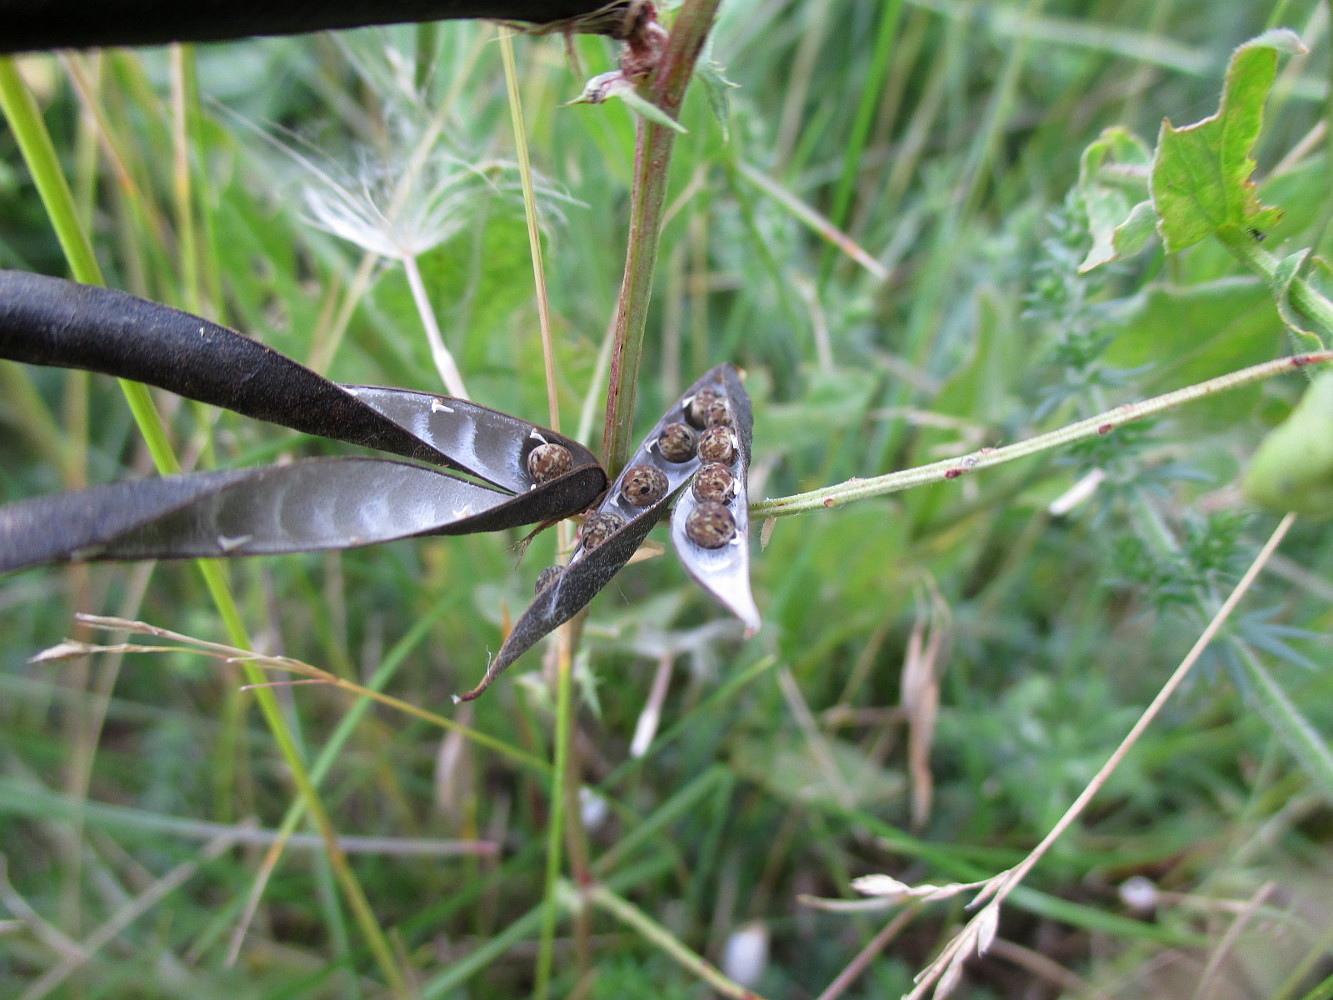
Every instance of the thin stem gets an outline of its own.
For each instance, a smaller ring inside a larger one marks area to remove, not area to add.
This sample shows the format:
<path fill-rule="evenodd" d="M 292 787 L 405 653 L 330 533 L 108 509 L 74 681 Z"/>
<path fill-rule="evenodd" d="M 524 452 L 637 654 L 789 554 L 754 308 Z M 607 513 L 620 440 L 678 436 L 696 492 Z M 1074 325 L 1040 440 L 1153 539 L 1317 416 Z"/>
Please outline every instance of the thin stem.
<path fill-rule="evenodd" d="M 1252 233 L 1233 227 L 1222 227 L 1213 234 L 1231 254 L 1252 271 L 1263 277 L 1278 295 L 1283 290 L 1276 287 L 1278 259 L 1262 247 Z M 1333 304 L 1307 280 L 1297 276 L 1285 291 L 1293 305 L 1315 324 L 1325 343 L 1333 336 Z"/>
<path fill-rule="evenodd" d="M 599 883 L 588 888 L 584 894 L 586 901 L 609 913 L 628 926 L 679 964 L 700 978 L 720 995 L 738 1000 L 763 1000 L 760 996 L 731 980 L 715 967 L 686 946 L 665 927 L 653 920 L 639 908 Z"/>
<path fill-rule="evenodd" d="M 0 107 L 6 115 L 76 280 L 91 284 L 103 284 L 101 271 L 88 240 L 78 220 L 70 188 L 62 172 L 45 123 L 11 59 L 0 56 Z M 328 845 L 329 860 L 385 978 L 393 992 L 407 996 L 407 982 L 337 841 L 335 830 L 315 790 L 272 690 L 260 688 L 254 694 L 300 795 L 307 800 L 311 815 Z M 177 473 L 181 468 L 146 386 L 140 383 L 119 380 L 133 415 L 160 474 Z M 233 644 L 248 649 L 253 647 L 221 566 L 214 560 L 195 560 Z M 252 684 L 262 684 L 266 679 L 260 668 L 248 662 L 242 666 Z"/>
<path fill-rule="evenodd" d="M 1057 840 L 1074 822 L 1100 790 L 1187 677 L 1204 652 L 1216 637 L 1268 562 L 1294 522 L 1296 514 L 1287 513 L 1179 665 L 1102 767 L 1043 839 L 1020 863 L 989 882 L 972 905 L 987 899 L 986 905 L 951 942 L 918 982 L 908 999 L 924 997 L 931 986 L 958 960 L 967 954 L 978 940 L 978 931 L 995 922 L 997 909 Z"/>
<path fill-rule="evenodd" d="M 549 303 L 544 267 L 535 194 L 532 179 L 531 165 L 512 41 L 513 32 L 503 26 L 500 30 L 500 42 L 514 133 L 536 291 L 539 323 L 548 395 L 549 428 L 560 431 L 558 396 Z"/>
<path fill-rule="evenodd" d="M 851 502 L 889 494 L 929 483 L 950 480 L 975 471 L 1108 434 L 1116 428 L 1207 396 L 1308 366 L 1333 361 L 1333 351 L 1318 351 L 1265 362 L 1138 403 L 1125 404 L 1095 416 L 1047 433 L 1004 447 L 988 448 L 966 455 L 873 478 L 849 480 L 843 483 L 800 494 L 757 502 L 749 507 L 753 517 L 775 518 L 835 507 Z"/>
<path fill-rule="evenodd" d="M 58 158 L 35 101 L 22 80 L 12 57 L 0 57 L 0 103 L 47 212 L 58 240 L 76 279 L 88 283 L 102 283 L 101 272 L 91 246 L 78 221 L 72 193 L 58 163 Z"/>
<path fill-rule="evenodd" d="M 571 741 L 573 731 L 572 662 L 578 634 L 573 622 L 564 624 L 556 634 L 557 700 L 550 796 L 551 814 L 549 819 L 542 913 L 533 997 L 543 1000 L 548 996 L 554 960 L 555 937 L 561 905 L 558 896 L 564 844 L 567 800 L 572 796 Z M 500 41 L 518 161 L 534 278 L 547 389 L 550 428 L 560 430 L 558 393 L 548 294 L 542 252 L 538 214 L 511 31 L 501 27 Z M 563 522 L 558 526 L 561 551 L 568 546 L 568 526 Z"/>
<path fill-rule="evenodd" d="M 422 279 L 415 254 L 404 252 L 401 261 L 408 280 L 412 295 L 426 333 L 433 361 L 449 395 L 465 400 L 469 398 L 459 369 L 452 354 L 444 343 L 437 320 Z"/>
<path fill-rule="evenodd" d="M 610 372 L 603 440 L 603 464 L 611 477 L 617 475 L 631 452 L 635 398 L 648 310 L 659 245 L 670 160 L 676 133 L 673 129 L 640 119 L 638 126 L 635 165 L 625 271 L 616 312 L 615 341 Z M 666 46 L 644 96 L 674 120 L 678 117 L 690 77 L 722 0 L 685 0 L 678 12 Z"/>
<path fill-rule="evenodd" d="M 176 219 L 177 253 L 181 269 L 181 283 L 184 288 L 186 309 L 196 313 L 203 312 L 200 275 L 199 254 L 195 222 L 192 187 L 187 102 L 187 81 L 194 69 L 188 46 L 178 44 L 171 47 L 171 95 L 173 151 L 172 182 Z"/>
<path fill-rule="evenodd" d="M 557 685 L 556 728 L 554 736 L 554 757 L 550 796 L 550 815 L 547 826 L 547 853 L 544 900 L 539 939 L 539 949 L 533 994 L 534 1000 L 547 1000 L 554 957 L 554 936 L 560 910 L 559 887 L 565 819 L 565 789 L 572 732 L 573 701 L 572 696 L 572 659 L 569 642 L 561 637 Z"/>

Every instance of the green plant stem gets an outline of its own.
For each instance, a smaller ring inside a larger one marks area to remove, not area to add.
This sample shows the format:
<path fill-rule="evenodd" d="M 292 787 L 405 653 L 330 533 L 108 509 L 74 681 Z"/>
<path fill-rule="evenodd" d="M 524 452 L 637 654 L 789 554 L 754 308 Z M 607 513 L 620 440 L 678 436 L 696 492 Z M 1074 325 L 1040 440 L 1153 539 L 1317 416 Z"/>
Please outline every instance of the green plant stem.
<path fill-rule="evenodd" d="M 56 236 L 77 280 L 101 284 L 101 273 L 91 246 L 79 225 L 72 193 L 58 164 L 58 158 L 35 101 L 20 77 L 12 57 L 0 57 L 0 103 L 50 219 Z"/>
<path fill-rule="evenodd" d="M 12 58 L 0 56 L 0 105 L 9 123 L 75 279 L 86 284 L 104 284 L 102 273 L 91 246 L 78 220 L 74 199 L 35 101 L 20 77 Z M 147 389 L 142 384 L 118 380 L 157 469 L 164 474 L 179 472 L 180 467 Z"/>
<path fill-rule="evenodd" d="M 535 284 L 539 323 L 548 395 L 549 428 L 560 431 L 559 407 L 549 302 L 543 259 L 538 217 L 527 138 L 517 74 L 511 30 L 501 27 L 500 32 L 500 45 L 503 61 L 525 210 L 525 216 Z"/>
<path fill-rule="evenodd" d="M 1263 277 L 1276 290 L 1278 258 L 1263 248 L 1250 232 L 1228 226 L 1217 229 L 1214 235 L 1232 255 L 1253 272 Z M 1292 304 L 1315 324 L 1327 344 L 1333 337 L 1333 303 L 1304 278 L 1298 277 L 1291 281 L 1287 293 Z"/>
<path fill-rule="evenodd" d="M 731 980 L 685 945 L 666 928 L 652 919 L 640 909 L 599 882 L 587 888 L 583 895 L 584 900 L 611 914 L 632 929 L 683 967 L 700 978 L 720 995 L 738 1000 L 763 1000 L 760 996 Z"/>
<path fill-rule="evenodd" d="M 999 448 L 985 448 L 967 455 L 867 479 L 854 479 L 821 489 L 751 504 L 750 512 L 753 517 L 773 518 L 830 508 L 927 484 L 958 478 L 962 475 L 1110 433 L 1116 428 L 1174 408 L 1204 397 L 1309 366 L 1333 361 L 1333 351 L 1318 351 L 1269 361 L 1140 402 L 1121 405 L 1098 415 L 1029 439 Z"/>
<path fill-rule="evenodd" d="M 616 312 L 615 337 L 607 394 L 602 457 L 609 476 L 617 476 L 632 449 L 632 424 L 643 342 L 660 237 L 670 161 L 676 134 L 673 129 L 639 119 L 625 272 Z M 685 0 L 678 12 L 658 66 L 643 95 L 673 120 L 677 120 L 691 74 L 722 0 Z"/>
<path fill-rule="evenodd" d="M 572 687 L 572 650 L 562 637 L 557 684 L 556 727 L 554 738 L 554 756 L 550 798 L 550 814 L 547 824 L 547 850 L 544 901 L 539 938 L 539 948 L 533 993 L 534 1000 L 544 1000 L 548 995 L 554 956 L 554 936 L 560 910 L 559 891 L 565 819 L 565 784 L 567 780 L 573 710 Z"/>
<path fill-rule="evenodd" d="M 181 271 L 180 281 L 184 290 L 186 308 L 195 313 L 203 312 L 201 289 L 199 252 L 193 200 L 188 107 L 188 81 L 194 71 L 191 46 L 174 44 L 170 49 L 171 67 L 171 96 L 173 153 L 172 184 L 174 201 L 177 254 Z"/>
<path fill-rule="evenodd" d="M 1333 795 L 1333 755 L 1324 739 L 1264 666 L 1248 643 L 1236 642 L 1234 646 L 1251 686 L 1255 705 L 1272 730 L 1287 747 L 1309 776 L 1321 785 L 1326 796 Z"/>
<path fill-rule="evenodd" d="M 557 672 L 557 699 L 550 795 L 550 814 L 547 831 L 547 847 L 542 914 L 533 995 L 538 1000 L 545 1000 L 549 992 L 554 958 L 555 937 L 560 909 L 558 890 L 563 860 L 567 802 L 576 795 L 575 778 L 570 765 L 573 727 L 572 662 L 580 631 L 573 622 L 562 625 L 556 638 Z M 501 27 L 500 40 L 525 209 L 530 252 L 533 268 L 548 397 L 550 427 L 558 431 L 560 427 L 557 381 L 549 305 L 534 187 L 511 31 Z M 561 551 L 568 546 L 568 528 L 563 521 L 559 527 Z"/>
<path fill-rule="evenodd" d="M 90 284 L 105 283 L 85 232 L 80 225 L 72 196 L 41 114 L 10 57 L 0 57 L 0 102 L 76 280 Z M 336 832 L 316 793 L 272 690 L 261 686 L 256 689 L 256 699 L 301 796 L 307 800 L 312 816 L 326 842 L 331 863 L 388 984 L 398 994 L 407 996 L 407 983 L 336 838 Z M 118 380 L 159 474 L 179 473 L 180 465 L 146 386 L 124 380 Z M 253 646 L 221 567 L 213 560 L 195 561 L 233 644 L 248 649 Z M 247 662 L 242 666 L 251 683 L 262 686 L 267 679 L 258 667 Z"/>

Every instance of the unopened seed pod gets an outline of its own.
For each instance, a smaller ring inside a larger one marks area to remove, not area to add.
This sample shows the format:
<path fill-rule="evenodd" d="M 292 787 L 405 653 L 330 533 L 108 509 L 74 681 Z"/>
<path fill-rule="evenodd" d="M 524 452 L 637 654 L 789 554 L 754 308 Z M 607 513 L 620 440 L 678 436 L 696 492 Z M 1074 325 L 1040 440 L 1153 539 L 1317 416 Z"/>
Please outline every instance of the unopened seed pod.
<path fill-rule="evenodd" d="M 622 483 L 621 494 L 626 502 L 637 507 L 650 507 L 666 496 L 669 485 L 667 477 L 661 470 L 649 465 L 636 465 L 628 470 Z"/>
<path fill-rule="evenodd" d="M 680 422 L 666 424 L 658 438 L 658 450 L 664 460 L 674 463 L 684 463 L 695 457 L 698 438 L 696 431 L 686 423 Z"/>
<path fill-rule="evenodd" d="M 728 466 L 721 463 L 709 463 L 700 469 L 693 480 L 692 489 L 695 498 L 702 502 L 729 503 L 735 495 L 735 478 Z"/>
<path fill-rule="evenodd" d="M 725 398 L 714 389 L 704 388 L 694 395 L 685 408 L 685 413 L 687 421 L 696 428 L 702 429 L 709 426 L 707 417 L 710 407 L 719 402 L 725 406 Z"/>
<path fill-rule="evenodd" d="M 625 524 L 625 519 L 620 515 L 610 511 L 590 513 L 585 519 L 579 533 L 580 542 L 585 552 L 590 551 L 598 547 Z"/>
<path fill-rule="evenodd" d="M 551 443 L 543 443 L 532 450 L 527 457 L 527 468 L 534 482 L 540 485 L 555 479 L 571 471 L 573 466 L 573 460 L 570 451 L 562 445 Z"/>
<path fill-rule="evenodd" d="M 736 526 L 734 518 L 730 510 L 722 504 L 714 502 L 705 502 L 699 504 L 688 516 L 685 523 L 685 533 L 691 541 L 703 548 L 716 549 L 724 547 L 736 537 Z"/>
<path fill-rule="evenodd" d="M 730 466 L 734 461 L 736 452 L 735 439 L 730 428 L 723 426 L 714 426 L 708 428 L 701 433 L 698 446 L 698 453 L 701 460 L 708 463 L 720 463 Z"/>

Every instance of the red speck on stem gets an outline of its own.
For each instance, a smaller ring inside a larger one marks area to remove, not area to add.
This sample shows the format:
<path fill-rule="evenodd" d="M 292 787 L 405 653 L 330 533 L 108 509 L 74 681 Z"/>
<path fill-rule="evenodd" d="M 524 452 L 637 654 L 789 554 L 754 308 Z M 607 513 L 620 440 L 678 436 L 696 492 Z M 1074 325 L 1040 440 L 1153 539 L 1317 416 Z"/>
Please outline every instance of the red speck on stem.
<path fill-rule="evenodd" d="M 950 480 L 957 478 L 965 473 L 967 470 L 960 468 L 953 468 L 945 471 L 945 478 Z"/>
<path fill-rule="evenodd" d="M 1098 435 L 1105 435 L 1114 429 L 1114 424 L 1109 423 L 1098 426 Z"/>
<path fill-rule="evenodd" d="M 1310 363 L 1308 356 L 1301 355 L 1293 357 L 1290 360 L 1292 366 L 1298 369 L 1303 367 Z"/>
<path fill-rule="evenodd" d="M 835 498 L 830 497 L 823 500 L 823 506 L 830 509 L 836 506 L 836 502 Z"/>

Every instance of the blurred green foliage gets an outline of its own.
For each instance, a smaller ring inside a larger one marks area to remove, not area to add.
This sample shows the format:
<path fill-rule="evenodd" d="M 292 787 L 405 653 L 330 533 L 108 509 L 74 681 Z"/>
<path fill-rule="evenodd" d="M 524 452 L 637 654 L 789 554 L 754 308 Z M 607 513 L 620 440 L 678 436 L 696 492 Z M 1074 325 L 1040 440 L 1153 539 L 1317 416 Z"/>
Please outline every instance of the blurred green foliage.
<path fill-rule="evenodd" d="M 734 82 L 726 131 L 697 86 L 683 109 L 639 395 L 642 426 L 707 366 L 730 360 L 747 370 L 756 411 L 752 496 L 778 496 L 1002 444 L 1282 353 L 1288 341 L 1270 291 L 1217 246 L 1145 253 L 1081 275 L 1091 239 L 1070 201 L 1083 149 L 1114 124 L 1143 136 L 1213 113 L 1231 48 L 1277 22 L 1299 29 L 1313 53 L 1282 61 L 1257 152 L 1261 199 L 1286 211 L 1265 245 L 1326 252 L 1330 194 L 1317 126 L 1326 122 L 1327 28 L 1315 3 L 886 4 L 877 0 L 728 0 L 710 50 Z M 582 832 L 594 873 L 711 961 L 739 925 L 759 919 L 771 933 L 770 964 L 754 990 L 769 997 L 818 996 L 888 918 L 814 912 L 797 895 L 850 896 L 849 878 L 882 870 L 908 881 L 976 880 L 1003 869 L 1039 840 L 1137 718 L 1276 522 L 1239 497 L 1238 470 L 1306 384 L 1299 375 L 1209 399 L 1064 453 L 777 524 L 753 568 L 765 629 L 746 641 L 667 558 L 629 566 L 594 604 L 580 646 L 600 709 L 582 708 L 575 741 L 581 778 L 609 807 Z M 402 270 L 311 223 L 310 192 L 386 198 L 425 136 L 435 169 L 461 163 L 478 174 L 467 221 L 418 254 L 435 311 L 478 401 L 544 422 L 546 390 L 500 56 L 491 25 L 447 24 L 199 47 L 201 119 L 188 144 L 201 280 L 187 288 L 173 184 L 172 64 L 163 49 L 23 60 L 111 284 L 220 319 L 342 379 L 440 390 Z M 975 962 L 959 996 L 1165 995 L 1174 975 L 1197 985 L 1210 955 L 1272 996 L 1299 997 L 1327 971 L 1329 788 L 1316 758 L 1332 730 L 1333 545 L 1325 528 L 1302 520 L 1201 673 L 1006 911 L 999 937 L 1052 958 L 1075 978 L 1055 983 L 1008 951 Z M 175 654 L 30 665 L 26 658 L 77 630 L 72 611 L 123 614 L 211 640 L 222 636 L 212 605 L 189 566 L 38 569 L 0 582 L 0 844 L 14 891 L 63 934 L 82 942 L 200 846 L 143 818 L 276 825 L 291 795 L 278 757 L 230 668 Z M 342 834 L 495 840 L 498 858 L 358 853 L 355 868 L 426 996 L 513 997 L 529 991 L 548 803 L 544 782 L 501 756 L 379 707 L 355 725 L 322 789 Z M 556 546 L 548 531 L 519 556 L 516 537 L 446 538 L 332 555 L 253 560 L 227 568 L 250 629 L 263 646 L 362 681 L 410 634 L 390 693 L 435 712 L 478 677 Z M 319 852 L 289 847 L 266 889 L 234 970 L 223 959 L 262 860 L 253 847 L 209 859 L 54 988 L 55 997 L 348 997 L 381 995 Z M 623 272 L 635 120 L 622 104 L 564 107 L 582 88 L 559 38 L 517 40 L 554 320 L 562 429 L 591 437 L 601 425 L 599 358 Z M 110 380 L 0 365 L 0 500 L 148 473 L 141 447 Z M 562 923 L 556 994 L 702 996 L 693 977 L 613 920 Z M 162 399 L 179 454 L 230 466 L 307 453 L 324 445 Z M 63 274 L 63 262 L 9 133 L 0 129 L 0 264 Z M 534 652 L 476 705 L 469 723 L 513 747 L 548 759 L 552 716 Z M 915 626 L 940 633 L 930 809 L 914 824 L 903 664 Z M 903 992 L 966 913 L 939 903 L 925 910 L 842 996 Z M 342 692 L 307 686 L 279 690 L 312 759 L 351 704 Z M 1279 921 L 1297 946 L 1279 963 L 1245 949 L 1215 954 L 1229 912 L 1272 884 L 1243 940 Z M 9 924 L 0 943 L 0 992 L 17 996 L 59 960 L 31 931 Z M 773 195 L 775 189 L 831 220 L 887 272 L 885 279 L 848 258 Z M 629 744 L 661 661 L 675 662 L 656 740 L 636 759 Z M 1144 874 L 1166 893 L 1150 921 L 1116 895 L 1127 877 Z M 1280 716 L 1244 664 L 1252 653 L 1302 716 Z M 573 44 L 586 76 L 613 66 L 610 44 L 582 37 Z M 129 824 L 58 808 L 68 798 L 133 807 Z M 1050 505 L 1092 472 L 1103 479 L 1082 503 L 1053 514 Z M 429 185 L 403 198 L 404 218 L 428 210 Z"/>

